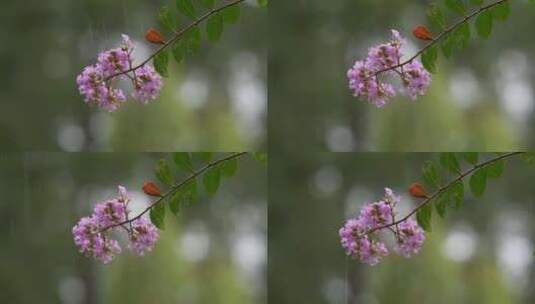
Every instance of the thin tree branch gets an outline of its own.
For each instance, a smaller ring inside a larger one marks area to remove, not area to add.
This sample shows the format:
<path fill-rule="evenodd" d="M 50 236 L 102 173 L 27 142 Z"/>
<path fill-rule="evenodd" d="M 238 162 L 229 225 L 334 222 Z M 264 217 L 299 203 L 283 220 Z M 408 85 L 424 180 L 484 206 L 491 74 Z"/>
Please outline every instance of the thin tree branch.
<path fill-rule="evenodd" d="M 382 73 L 399 68 L 403 68 L 403 67 L 411 62 L 423 53 L 428 49 L 437 43 L 448 34 L 457 28 L 461 25 L 467 22 L 474 17 L 487 10 L 502 3 L 509 1 L 510 0 L 500 0 L 481 7 L 475 10 L 471 13 L 458 21 L 449 27 L 443 30 L 442 32 L 426 45 L 411 57 L 408 59 L 391 67 L 385 68 L 373 73 L 372 75 L 366 78 L 375 77 Z"/>
<path fill-rule="evenodd" d="M 526 152 L 511 152 L 496 157 L 480 163 L 474 166 L 468 170 L 459 174 L 459 176 L 452 180 L 448 183 L 437 190 L 430 196 L 429 196 L 419 205 L 405 216 L 397 221 L 371 229 L 366 232 L 362 234 L 362 236 L 370 234 L 374 232 L 385 228 L 389 228 L 392 226 L 397 225 L 405 221 L 426 205 L 432 202 L 433 199 L 443 192 L 447 190 L 456 183 L 472 173 L 477 170 L 488 165 L 501 160 L 525 153 Z"/>
<path fill-rule="evenodd" d="M 105 82 L 115 77 L 135 71 L 142 67 L 146 64 L 156 56 L 167 48 L 184 35 L 188 31 L 213 15 L 229 7 L 239 4 L 246 0 L 234 0 L 211 10 L 207 12 L 180 30 L 175 32 L 174 36 L 171 38 L 157 50 L 149 56 L 149 57 L 139 64 L 124 71 L 118 72 L 109 76 L 104 79 Z"/>
<path fill-rule="evenodd" d="M 216 166 L 221 163 L 229 160 L 241 157 L 249 152 L 239 152 L 223 158 L 219 159 L 208 164 L 196 171 L 192 172 L 192 174 L 188 177 L 179 183 L 173 186 L 157 200 L 146 208 L 140 213 L 134 217 L 126 220 L 122 222 L 110 225 L 100 230 L 101 233 L 109 229 L 126 224 L 129 224 L 138 219 L 149 211 L 158 204 L 163 201 L 182 187 L 192 180 L 196 179 L 200 175 L 212 167 Z"/>

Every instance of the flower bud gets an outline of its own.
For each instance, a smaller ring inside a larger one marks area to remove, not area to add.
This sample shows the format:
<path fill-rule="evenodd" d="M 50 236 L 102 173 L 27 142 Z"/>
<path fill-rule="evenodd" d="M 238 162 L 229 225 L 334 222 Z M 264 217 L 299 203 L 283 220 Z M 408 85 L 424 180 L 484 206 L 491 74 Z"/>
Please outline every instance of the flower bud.
<path fill-rule="evenodd" d="M 155 29 L 151 28 L 146 31 L 145 38 L 148 42 L 155 44 L 165 44 L 163 37 L 160 32 Z"/>
<path fill-rule="evenodd" d="M 145 181 L 142 188 L 143 192 L 148 195 L 153 196 L 160 197 L 162 196 L 160 191 L 157 186 L 153 183 L 149 181 Z"/>
<path fill-rule="evenodd" d="M 421 25 L 414 27 L 412 34 L 417 38 L 421 40 L 429 41 L 433 40 L 432 34 L 431 33 L 425 26 Z"/>
<path fill-rule="evenodd" d="M 419 183 L 414 183 L 409 187 L 409 191 L 410 195 L 416 198 L 428 198 L 428 197 L 423 186 Z"/>

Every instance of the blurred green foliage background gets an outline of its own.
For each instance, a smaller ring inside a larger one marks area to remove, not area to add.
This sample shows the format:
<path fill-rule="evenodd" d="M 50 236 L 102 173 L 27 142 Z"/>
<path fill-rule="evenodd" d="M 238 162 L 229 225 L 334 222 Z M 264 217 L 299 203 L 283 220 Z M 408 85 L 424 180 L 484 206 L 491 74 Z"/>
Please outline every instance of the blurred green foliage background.
<path fill-rule="evenodd" d="M 397 209 L 400 215 L 407 214 L 418 202 L 408 197 L 407 189 L 410 184 L 419 180 L 424 161 L 438 158 L 437 154 L 421 153 L 309 153 L 291 158 L 277 157 L 271 154 L 269 179 L 270 183 L 268 297 L 272 303 L 349 304 L 432 303 L 440 304 L 505 303 L 535 303 L 535 257 L 533 253 L 535 249 L 535 191 L 532 184 L 535 177 L 535 167 L 515 158 L 507 162 L 502 176 L 498 179 L 489 180 L 485 194 L 477 200 L 467 190 L 463 205 L 458 211 L 451 210 L 444 220 L 434 214 L 432 224 L 433 232 L 426 234 L 426 240 L 419 255 L 409 259 L 399 257 L 393 252 L 378 265 L 372 267 L 347 258 L 339 242 L 338 231 L 346 219 L 356 216 L 363 204 L 379 200 L 384 194 L 384 187 L 390 187 L 403 197 Z M 469 186 L 465 180 L 465 190 Z"/>
<path fill-rule="evenodd" d="M 270 120 L 269 125 L 270 136 L 274 138 L 287 138 L 289 148 L 309 147 L 314 150 L 331 151 L 499 151 L 526 149 L 535 146 L 534 83 L 533 68 L 535 44 L 530 31 L 535 25 L 535 6 L 524 0 L 511 1 L 512 13 L 506 22 L 495 22 L 493 32 L 488 40 L 478 39 L 474 26 L 468 48 L 447 60 L 441 55 L 428 93 L 414 102 L 400 95 L 381 110 L 353 97 L 348 88 L 346 72 L 356 60 L 364 58 L 370 46 L 390 40 L 390 29 L 398 29 L 408 40 L 406 55 L 413 55 L 423 44 L 412 37 L 411 31 L 415 25 L 426 24 L 425 9 L 430 2 L 442 4 L 442 0 L 431 1 L 413 0 L 386 1 L 382 0 L 343 0 L 335 1 L 313 0 L 291 1 L 278 1 L 270 4 L 269 103 Z M 452 14 L 448 13 L 449 20 L 458 20 Z"/>
<path fill-rule="evenodd" d="M 144 32 L 151 27 L 158 28 L 157 17 L 158 9 L 166 4 L 177 14 L 173 0 L 88 0 L 76 1 L 62 0 L 42 1 L 32 0 L 27 1 L 1 1 L 0 6 L 0 55 L 0 101 L 2 105 L 0 116 L 0 150 L 97 151 L 242 151 L 260 150 L 265 144 L 265 123 L 267 103 L 266 81 L 267 41 L 267 9 L 258 7 L 255 0 L 241 4 L 241 20 L 235 25 L 226 27 L 221 40 L 214 44 L 203 39 L 200 52 L 179 64 L 171 63 L 170 78 L 164 80 L 164 88 L 160 98 L 146 107 L 134 102 L 126 104 L 114 114 L 86 106 L 78 92 L 75 79 L 84 66 L 95 63 L 97 52 L 119 46 L 122 32 L 130 35 L 136 46 L 135 55 L 140 62 L 155 49 L 143 40 Z M 188 24 L 186 17 L 178 17 L 181 24 Z M 205 36 L 205 29 L 203 24 L 200 28 Z"/>
<path fill-rule="evenodd" d="M 266 167 L 248 156 L 240 158 L 238 174 L 229 179 L 224 179 L 217 194 L 211 199 L 202 191 L 198 203 L 187 208 L 176 218 L 168 212 L 165 231 L 160 231 L 160 238 L 152 252 L 143 257 L 135 257 L 123 245 L 123 251 L 111 264 L 104 266 L 80 254 L 73 242 L 71 230 L 80 217 L 89 215 L 95 203 L 116 195 L 116 185 L 125 185 L 132 195 L 131 209 L 140 211 L 150 199 L 140 191 L 144 180 L 155 180 L 153 168 L 157 160 L 165 154 L 104 153 L 59 153 L 0 153 L 0 190 L 2 197 L 0 204 L 0 303 L 196 303 L 201 304 L 226 303 L 233 304 L 266 303 L 267 219 Z M 176 174 L 180 181 L 186 174 Z"/>

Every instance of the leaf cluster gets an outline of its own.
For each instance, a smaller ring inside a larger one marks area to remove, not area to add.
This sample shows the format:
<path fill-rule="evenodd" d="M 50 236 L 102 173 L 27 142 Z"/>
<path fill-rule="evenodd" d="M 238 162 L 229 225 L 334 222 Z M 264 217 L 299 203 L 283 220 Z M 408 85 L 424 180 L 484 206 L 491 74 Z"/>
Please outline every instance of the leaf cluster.
<path fill-rule="evenodd" d="M 180 33 L 180 37 L 173 42 L 169 50 L 166 48 L 159 51 L 157 55 L 153 58 L 153 64 L 157 72 L 164 77 L 169 77 L 168 66 L 171 57 L 178 63 L 182 62 L 185 57 L 193 55 L 199 51 L 203 33 L 209 42 L 217 42 L 222 35 L 226 25 L 234 24 L 238 22 L 241 14 L 240 1 L 233 4 L 227 1 L 205 0 L 174 0 L 174 4 L 170 6 L 162 6 L 159 10 L 158 15 L 158 19 L 160 26 L 168 36 L 174 36 Z M 204 25 L 198 22 L 200 17 L 210 14 Z M 257 0 L 258 5 L 262 7 L 267 6 L 268 0 Z M 179 32 L 178 26 L 182 23 L 184 23 L 184 32 Z M 221 2 L 219 7 L 216 7 L 216 2 Z M 200 27 L 204 26 L 204 30 Z"/>
<path fill-rule="evenodd" d="M 160 229 L 166 228 L 164 224 L 167 206 L 173 215 L 178 216 L 183 208 L 192 205 L 198 201 L 199 193 L 203 188 L 208 196 L 213 196 L 217 193 L 223 179 L 233 177 L 238 170 L 239 164 L 239 155 L 235 153 L 228 154 L 217 160 L 213 160 L 215 153 L 207 152 L 188 153 L 186 152 L 171 153 L 170 157 L 160 159 L 156 162 L 154 173 L 158 181 L 169 190 L 159 199 L 163 201 L 155 202 L 150 210 L 150 218 L 152 223 Z M 267 158 L 264 153 L 252 153 L 252 157 L 260 162 L 264 163 Z M 187 176 L 178 183 L 176 176 Z"/>
<path fill-rule="evenodd" d="M 471 37 L 476 35 L 486 40 L 490 35 L 495 21 L 502 22 L 508 19 L 511 12 L 510 1 L 502 1 L 495 5 L 491 5 L 497 1 L 487 3 L 483 0 L 472 0 L 468 1 L 458 0 L 443 0 L 442 5 L 435 3 L 431 3 L 426 10 L 428 22 L 435 31 L 444 33 L 440 41 L 427 48 L 422 54 L 422 63 L 427 70 L 432 73 L 436 73 L 436 63 L 440 50 L 446 59 L 451 58 L 454 53 L 460 52 L 467 47 Z M 446 16 L 453 15 L 455 20 L 447 20 Z"/>
<path fill-rule="evenodd" d="M 434 193 L 426 204 L 417 210 L 416 216 L 418 223 L 425 231 L 431 231 L 431 222 L 434 211 L 443 219 L 449 211 L 459 209 L 463 204 L 467 186 L 474 197 L 479 198 L 483 196 L 487 188 L 488 181 L 500 177 L 504 170 L 506 158 L 500 153 L 493 157 L 475 152 L 466 152 L 460 153 L 446 152 L 439 154 L 438 160 L 429 160 L 424 163 L 422 169 L 422 179 L 427 189 Z M 535 153 L 524 153 L 520 155 L 525 162 L 535 164 Z M 465 186 L 465 178 L 469 180 Z M 480 160 L 483 158 L 487 158 L 487 160 Z"/>

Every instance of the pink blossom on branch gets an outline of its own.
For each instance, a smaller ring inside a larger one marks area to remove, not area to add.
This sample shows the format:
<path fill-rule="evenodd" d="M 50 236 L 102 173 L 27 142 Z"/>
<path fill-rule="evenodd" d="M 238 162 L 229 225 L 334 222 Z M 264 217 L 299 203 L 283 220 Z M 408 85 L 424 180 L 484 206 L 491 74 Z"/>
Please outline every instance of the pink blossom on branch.
<path fill-rule="evenodd" d="M 384 232 L 389 232 L 393 233 L 396 241 L 395 252 L 407 258 L 418 253 L 425 239 L 424 231 L 414 220 L 410 218 L 396 225 L 395 217 L 396 217 L 395 207 L 400 201 L 400 197 L 395 194 L 391 189 L 385 187 L 385 194 L 382 200 L 367 204 L 362 208 L 358 216 L 347 220 L 339 231 L 339 235 L 341 244 L 347 255 L 364 263 L 371 265 L 375 265 L 380 262 L 383 257 L 387 256 L 389 252 L 384 242 L 381 241 L 380 235 Z"/>
<path fill-rule="evenodd" d="M 403 256 L 408 258 L 415 254 L 418 254 L 421 247 L 425 239 L 425 235 L 423 229 L 419 226 L 415 220 L 409 218 L 405 221 L 399 224 L 397 228 L 398 230 L 398 237 L 396 247 L 395 249 L 397 253 Z"/>
<path fill-rule="evenodd" d="M 105 234 L 100 233 L 100 227 L 95 217 L 95 216 L 82 218 L 73 228 L 73 234 L 75 243 L 79 248 L 80 252 L 89 257 L 90 256 L 100 261 L 105 264 L 111 262 L 115 254 L 119 254 L 121 251 L 121 247 L 119 246 L 117 241 L 107 238 Z"/>
<path fill-rule="evenodd" d="M 126 208 L 125 204 L 121 203 L 116 199 L 112 199 L 99 203 L 95 206 L 93 215 L 97 222 L 100 227 L 105 227 L 122 222 L 122 221 L 126 220 Z"/>
<path fill-rule="evenodd" d="M 363 60 L 357 60 L 354 64 L 347 72 L 349 87 L 355 97 L 361 98 L 373 104 L 378 107 L 383 107 L 390 99 L 396 95 L 396 90 L 394 85 L 379 77 L 383 75 L 389 78 L 400 77 L 402 85 L 402 92 L 415 100 L 417 96 L 424 94 L 431 81 L 430 75 L 416 58 L 404 66 L 400 66 L 402 55 L 401 48 L 405 42 L 397 30 L 392 30 L 392 39 L 388 43 L 380 44 L 369 49 L 367 58 Z"/>
<path fill-rule="evenodd" d="M 388 255 L 388 251 L 386 247 L 382 242 L 372 239 L 367 235 L 365 235 L 366 230 L 361 218 L 357 219 L 349 219 L 339 231 L 342 246 L 345 250 L 347 255 L 361 260 L 361 262 L 366 263 L 370 265 L 374 265 L 380 262 L 381 258 Z"/>
<path fill-rule="evenodd" d="M 81 74 L 77 78 L 77 82 L 80 94 L 84 96 L 84 99 L 87 104 L 99 106 L 109 112 L 115 111 L 126 99 L 124 92 L 121 90 L 112 88 L 109 84 L 104 81 L 104 73 L 101 66 L 96 65 L 85 67 Z"/>
<path fill-rule="evenodd" d="M 152 251 L 152 249 L 159 236 L 157 228 L 149 221 L 144 218 L 139 218 L 132 222 L 132 228 L 133 230 L 130 236 L 130 241 L 129 248 L 136 254 L 140 256 L 144 255 L 146 251 Z"/>
<path fill-rule="evenodd" d="M 119 225 L 128 220 L 128 204 L 130 200 L 126 188 L 118 185 L 118 196 L 96 204 L 92 215 L 88 217 L 82 217 L 72 230 L 74 241 L 80 252 L 88 257 L 92 257 L 101 262 L 106 264 L 112 261 L 115 255 L 121 253 L 121 247 L 117 241 L 111 238 L 112 232 L 116 232 L 127 231 L 130 243 L 128 247 L 137 255 L 143 256 L 146 251 L 151 251 L 159 237 L 158 229 L 149 221 L 142 217 L 138 218 L 130 223 L 132 225 Z"/>
<path fill-rule="evenodd" d="M 77 83 L 80 94 L 84 97 L 84 101 L 88 104 L 97 106 L 109 112 L 115 112 L 126 100 L 126 96 L 123 90 L 115 87 L 117 79 L 130 80 L 133 87 L 132 97 L 141 103 L 145 104 L 157 98 L 162 87 L 162 80 L 160 75 L 156 72 L 152 66 L 146 64 L 131 71 L 133 64 L 132 54 L 134 50 L 133 44 L 128 35 L 122 34 L 122 43 L 120 47 L 104 51 L 98 54 L 96 64 L 85 67 L 77 77 Z"/>
<path fill-rule="evenodd" d="M 132 93 L 132 97 L 137 101 L 141 103 L 146 104 L 153 100 L 157 98 L 162 87 L 162 80 L 160 75 L 156 72 L 152 66 L 146 65 L 135 71 L 136 77 L 134 86 L 134 90 Z"/>
<path fill-rule="evenodd" d="M 425 69 L 419 61 L 414 60 L 414 61 L 404 66 L 403 80 L 406 90 L 407 95 L 413 100 L 417 100 L 416 99 L 418 95 L 424 95 L 426 90 L 429 85 L 431 81 L 431 77 L 429 73 Z"/>

